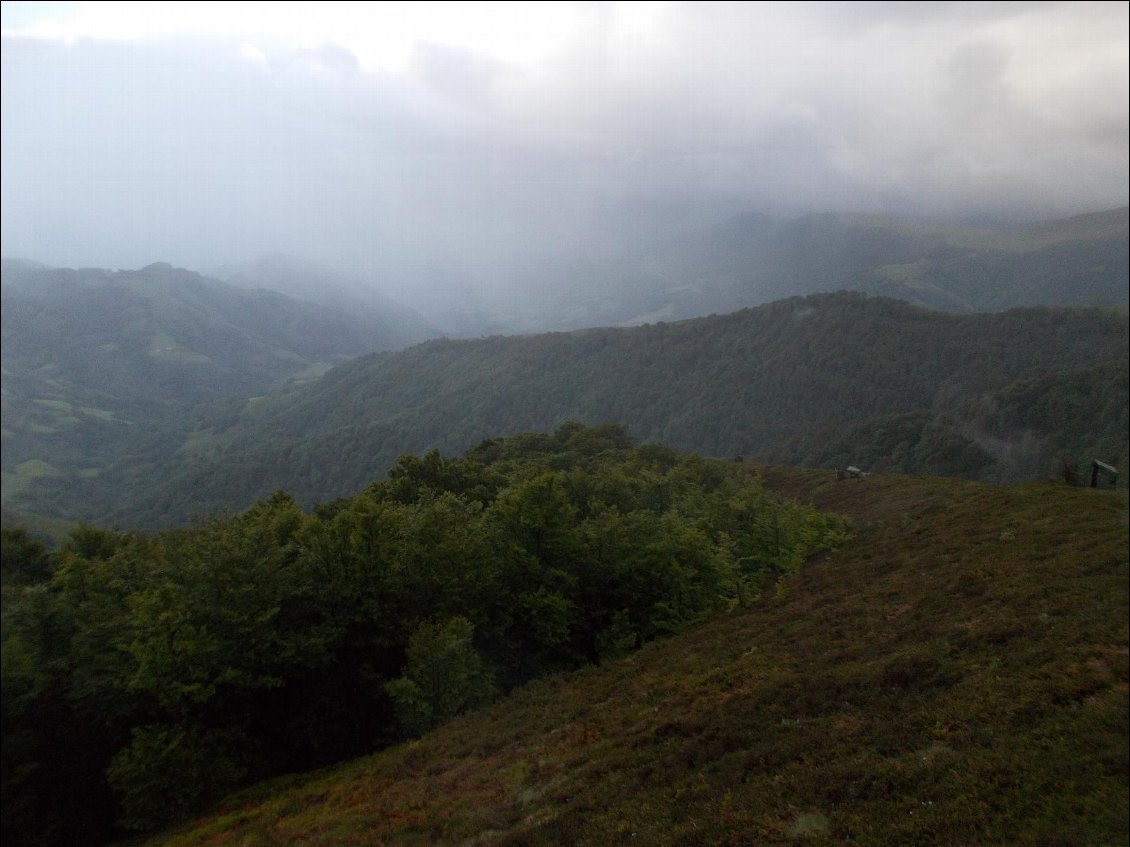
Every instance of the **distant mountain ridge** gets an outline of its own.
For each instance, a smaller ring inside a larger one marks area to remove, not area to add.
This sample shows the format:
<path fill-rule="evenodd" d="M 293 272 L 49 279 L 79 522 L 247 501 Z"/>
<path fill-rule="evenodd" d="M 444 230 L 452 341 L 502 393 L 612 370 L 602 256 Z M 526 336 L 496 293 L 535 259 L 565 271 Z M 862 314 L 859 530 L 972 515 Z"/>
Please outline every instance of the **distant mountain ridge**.
<path fill-rule="evenodd" d="M 5 512 L 19 501 L 25 489 L 46 478 L 66 487 L 78 478 L 94 481 L 108 464 L 157 454 L 182 442 L 192 421 L 216 404 L 239 402 L 287 383 L 313 379 L 335 364 L 364 353 L 402 345 L 410 335 L 389 334 L 368 319 L 266 290 L 244 290 L 162 262 L 133 271 L 52 268 L 29 261 L 4 259 L 2 264 L 3 470 Z"/>
<path fill-rule="evenodd" d="M 1041 423 L 1016 462 L 1016 431 L 976 441 L 979 413 L 965 411 L 1018 380 L 1044 380 L 1043 392 L 1070 392 L 1056 376 L 1125 360 L 1130 213 L 1126 207 L 1022 228 L 944 226 L 862 215 L 818 214 L 784 221 L 752 213 L 618 257 L 590 256 L 529 270 L 528 286 L 509 300 L 451 298 L 442 322 L 462 334 L 567 329 L 567 334 L 435 342 L 351 364 L 312 384 L 335 363 L 439 334 L 427 319 L 344 274 L 282 255 L 221 271 L 241 287 L 158 263 L 138 271 L 58 270 L 27 261 L 4 260 L 4 513 L 165 525 L 200 511 L 242 506 L 282 485 L 310 503 L 380 478 L 396 455 L 436 447 L 456 453 L 488 435 L 550 429 L 567 419 L 628 424 L 636 436 L 714 455 L 765 454 L 800 462 L 827 461 L 831 444 L 881 465 L 988 478 L 1014 478 L 1020 467 L 1046 466 L 1055 452 L 1101 452 L 1118 460 L 1119 415 L 1090 416 L 1095 434 L 1072 422 L 1070 439 Z M 1032 311 L 1021 317 L 977 315 L 1022 305 L 1107 307 L 1112 314 Z M 877 295 L 969 317 L 962 322 L 863 295 Z M 443 266 L 425 255 L 419 263 L 442 289 Z M 811 301 L 771 302 L 812 294 Z"/>
<path fill-rule="evenodd" d="M 283 254 L 272 254 L 242 265 L 229 265 L 214 269 L 213 274 L 229 284 L 242 288 L 272 290 L 293 298 L 323 305 L 364 319 L 379 341 L 373 349 L 396 349 L 444 334 L 420 313 L 403 305 L 364 281 L 306 260 Z"/>
<path fill-rule="evenodd" d="M 597 325 L 628 325 L 725 313 L 796 295 L 848 290 L 898 298 L 917 305 L 957 312 L 995 311 L 1024 306 L 1109 306 L 1126 308 L 1130 301 L 1130 209 L 1125 207 L 1022 227 L 981 227 L 923 223 L 874 215 L 823 213 L 785 220 L 758 213 L 743 214 L 648 250 L 631 252 L 609 263 L 589 261 L 558 269 L 545 293 L 524 315 L 528 328 L 561 329 Z"/>
<path fill-rule="evenodd" d="M 999 314 L 952 315 L 851 292 L 790 299 L 728 315 L 628 329 L 606 329 L 466 341 L 438 340 L 403 351 L 363 357 L 333 370 L 316 382 L 245 407 L 241 413 L 197 432 L 175 460 L 146 469 L 115 470 L 116 489 L 135 493 L 110 516 L 125 525 L 159 526 L 220 508 L 240 508 L 282 487 L 309 504 L 332 499 L 382 477 L 397 455 L 436 448 L 454 454 L 490 436 L 552 429 L 564 420 L 626 424 L 635 437 L 723 457 L 761 455 L 792 439 L 832 427 L 842 430 L 888 415 L 948 410 L 1014 383 L 1124 360 L 1128 339 L 1126 316 L 1095 310 L 1015 310 Z M 1088 419 L 1098 438 L 1116 437 L 1122 422 L 1095 416 Z M 961 474 L 952 464 L 934 472 Z M 1112 380 L 1126 367 L 1106 371 Z"/>

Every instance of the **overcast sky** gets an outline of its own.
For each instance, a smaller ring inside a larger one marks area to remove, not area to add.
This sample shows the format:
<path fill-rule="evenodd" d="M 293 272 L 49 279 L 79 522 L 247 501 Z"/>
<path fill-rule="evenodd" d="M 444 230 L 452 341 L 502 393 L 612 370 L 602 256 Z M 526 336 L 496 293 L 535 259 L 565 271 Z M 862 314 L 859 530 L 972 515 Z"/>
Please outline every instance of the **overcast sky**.
<path fill-rule="evenodd" d="M 2 9 L 2 253 L 63 265 L 136 267 L 158 259 L 197 269 L 281 250 L 347 268 L 460 265 L 485 278 L 495 265 L 544 250 L 598 250 L 743 208 L 785 215 L 814 211 L 877 211 L 938 217 L 1039 219 L 1126 205 L 1128 192 L 1128 3 L 957 3 L 608 4 L 4 3 Z"/>

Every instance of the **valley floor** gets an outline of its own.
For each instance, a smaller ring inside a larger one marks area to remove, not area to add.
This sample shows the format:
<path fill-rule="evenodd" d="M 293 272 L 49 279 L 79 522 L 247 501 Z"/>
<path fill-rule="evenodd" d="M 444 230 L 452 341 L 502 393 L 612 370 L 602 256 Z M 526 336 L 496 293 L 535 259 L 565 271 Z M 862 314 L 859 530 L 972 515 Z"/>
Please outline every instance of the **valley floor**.
<path fill-rule="evenodd" d="M 1128 843 L 1128 676 L 1127 501 L 1125 492 L 1099 492 L 1046 483 L 1004 488 L 950 480 L 888 476 L 838 482 L 831 472 L 759 469 L 769 489 L 853 518 L 858 535 L 837 550 L 821 555 L 759 602 L 611 664 L 530 684 L 489 709 L 457 719 L 422 739 L 328 771 L 262 785 L 231 799 L 212 815 L 151 842 L 174 845 L 331 844 L 607 845 L 906 844 L 1114 845 Z"/>

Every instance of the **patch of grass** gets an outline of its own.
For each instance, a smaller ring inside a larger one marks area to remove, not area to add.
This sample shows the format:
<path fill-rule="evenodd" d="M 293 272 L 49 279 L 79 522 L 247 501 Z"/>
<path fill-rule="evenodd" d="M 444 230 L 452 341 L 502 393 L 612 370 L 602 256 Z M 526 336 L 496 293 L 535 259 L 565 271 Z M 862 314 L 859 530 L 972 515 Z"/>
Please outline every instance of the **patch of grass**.
<path fill-rule="evenodd" d="M 118 420 L 113 411 L 87 406 L 80 406 L 79 411 L 88 416 L 104 422 L 109 422 Z"/>
<path fill-rule="evenodd" d="M 33 459 L 22 462 L 15 466 L 15 471 L 17 476 L 25 480 L 32 480 L 43 477 L 61 475 L 61 471 L 46 461 L 37 459 Z"/>
<path fill-rule="evenodd" d="M 837 481 L 831 472 L 761 469 L 770 489 L 852 517 L 858 536 L 789 576 L 785 592 L 673 638 L 653 643 L 622 660 L 529 684 L 489 709 L 457 719 L 417 741 L 315 775 L 279 782 L 230 799 L 213 816 L 152 841 L 170 845 L 303 844 L 650 844 L 654 845 L 867 844 L 1105 845 L 1127 843 L 1128 630 L 1126 493 L 1077 489 L 1046 483 L 1004 488 L 950 480 L 876 476 L 864 481 Z"/>
<path fill-rule="evenodd" d="M 64 400 L 37 398 L 31 402 L 37 405 L 49 409 L 61 414 L 70 414 L 73 410 L 72 404 Z"/>
<path fill-rule="evenodd" d="M 153 334 L 149 347 L 148 353 L 151 358 L 160 361 L 184 364 L 206 364 L 211 362 L 210 358 L 206 355 L 181 344 L 174 339 L 166 332 L 159 331 Z"/>
<path fill-rule="evenodd" d="M 218 436 L 211 430 L 197 430 L 187 433 L 183 444 L 177 453 L 184 454 L 193 454 L 206 455 L 224 444 L 224 439 Z"/>
<path fill-rule="evenodd" d="M 315 362 L 289 377 L 288 382 L 298 384 L 312 381 L 318 379 L 324 375 L 337 363 L 333 362 Z"/>

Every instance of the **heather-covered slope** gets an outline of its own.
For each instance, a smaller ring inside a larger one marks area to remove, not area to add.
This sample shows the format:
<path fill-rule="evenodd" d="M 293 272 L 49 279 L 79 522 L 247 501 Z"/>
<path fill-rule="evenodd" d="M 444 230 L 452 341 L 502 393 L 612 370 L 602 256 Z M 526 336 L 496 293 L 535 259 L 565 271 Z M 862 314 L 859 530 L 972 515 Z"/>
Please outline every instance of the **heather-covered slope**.
<path fill-rule="evenodd" d="M 315 776 L 278 781 L 229 800 L 193 825 L 151 841 L 162 845 L 310 844 L 651 845 L 866 844 L 1114 845 L 1128 840 L 1127 500 L 1124 493 L 1098 492 L 1045 483 L 1003 488 L 952 480 L 885 477 L 839 482 L 827 471 L 765 470 L 769 488 L 854 517 L 856 540 L 812 561 L 760 604 L 646 648 L 622 661 L 532 684 L 488 710 L 457 719 L 420 740 Z"/>

